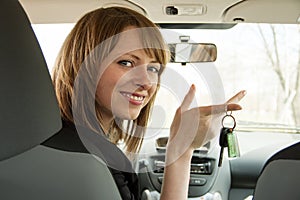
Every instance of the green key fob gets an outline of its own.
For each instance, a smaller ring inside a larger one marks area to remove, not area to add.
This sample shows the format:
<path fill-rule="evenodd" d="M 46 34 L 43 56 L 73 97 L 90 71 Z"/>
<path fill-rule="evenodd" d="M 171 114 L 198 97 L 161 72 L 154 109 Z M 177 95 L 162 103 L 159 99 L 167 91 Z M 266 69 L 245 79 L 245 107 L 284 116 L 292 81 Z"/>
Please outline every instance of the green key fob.
<path fill-rule="evenodd" d="M 228 157 L 232 158 L 237 157 L 241 156 L 240 155 L 240 151 L 239 149 L 238 140 L 236 134 L 234 133 L 232 129 L 231 130 L 231 131 L 227 133 L 228 150 Z"/>

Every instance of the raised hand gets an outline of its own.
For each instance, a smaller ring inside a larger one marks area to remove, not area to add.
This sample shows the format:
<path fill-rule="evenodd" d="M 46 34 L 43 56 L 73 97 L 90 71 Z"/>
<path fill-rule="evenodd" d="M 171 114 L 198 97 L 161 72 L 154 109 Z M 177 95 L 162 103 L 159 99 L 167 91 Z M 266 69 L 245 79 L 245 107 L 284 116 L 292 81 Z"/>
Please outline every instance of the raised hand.
<path fill-rule="evenodd" d="M 227 111 L 234 111 L 242 109 L 238 102 L 245 96 L 246 92 L 243 90 L 239 92 L 228 100 L 225 104 L 216 105 L 199 107 L 194 108 L 190 109 L 189 108 L 195 96 L 196 87 L 192 85 L 189 90 L 184 99 L 181 105 L 177 110 L 174 117 L 172 124 L 170 128 L 170 135 L 168 145 L 168 154 L 172 154 L 174 155 L 169 155 L 170 161 L 177 158 L 186 151 L 190 149 L 193 150 L 201 146 L 213 138 L 219 133 L 221 126 L 221 119 L 223 114 Z"/>

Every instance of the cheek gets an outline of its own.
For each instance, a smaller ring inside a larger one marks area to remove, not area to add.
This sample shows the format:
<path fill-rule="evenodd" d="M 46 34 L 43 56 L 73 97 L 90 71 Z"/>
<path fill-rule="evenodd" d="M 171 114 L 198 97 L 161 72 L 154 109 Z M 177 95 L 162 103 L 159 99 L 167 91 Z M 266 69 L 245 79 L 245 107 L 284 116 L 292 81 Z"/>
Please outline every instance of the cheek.
<path fill-rule="evenodd" d="M 157 84 L 156 84 L 152 86 L 148 93 L 149 95 L 148 101 L 146 102 L 149 102 L 153 97 L 153 96 L 157 90 L 158 88 L 157 89 Z"/>
<path fill-rule="evenodd" d="M 154 74 L 150 73 L 149 75 L 148 73 L 148 76 L 150 80 L 153 85 L 157 86 L 158 82 L 159 82 L 159 78 L 158 74 Z"/>
<path fill-rule="evenodd" d="M 158 88 L 157 89 L 157 84 L 158 83 L 154 84 L 150 90 L 151 96 L 152 97 L 155 92 L 156 92 Z"/>
<path fill-rule="evenodd" d="M 108 95 L 108 91 L 106 86 L 105 88 L 105 84 L 102 84 L 104 83 L 100 81 L 97 87 L 96 94 L 96 101 L 101 105 L 105 105 L 110 101 L 111 95 Z"/>

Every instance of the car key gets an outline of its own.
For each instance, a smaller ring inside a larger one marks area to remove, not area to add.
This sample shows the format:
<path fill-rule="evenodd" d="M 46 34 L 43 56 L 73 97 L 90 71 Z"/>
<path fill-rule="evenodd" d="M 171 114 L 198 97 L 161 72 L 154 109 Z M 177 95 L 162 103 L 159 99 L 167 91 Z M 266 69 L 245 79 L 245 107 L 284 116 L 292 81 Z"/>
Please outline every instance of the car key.
<path fill-rule="evenodd" d="M 218 167 L 220 167 L 222 164 L 223 156 L 224 148 L 227 147 L 228 147 L 227 135 L 229 130 L 228 129 L 230 128 L 223 127 L 220 132 L 219 144 L 221 148 L 220 151 L 219 159 L 218 163 Z"/>
<path fill-rule="evenodd" d="M 232 158 L 235 157 L 239 157 L 240 155 L 239 147 L 238 145 L 238 141 L 236 135 L 233 131 L 236 125 L 236 122 L 234 117 L 226 112 L 226 115 L 223 117 L 222 122 L 222 126 L 223 126 L 220 133 L 219 144 L 221 147 L 219 158 L 218 166 L 220 167 L 222 164 L 224 148 L 227 147 L 228 147 L 228 157 Z M 224 124 L 224 120 L 227 118 L 231 118 L 231 119 L 233 122 L 233 124 L 232 128 L 225 127 Z"/>

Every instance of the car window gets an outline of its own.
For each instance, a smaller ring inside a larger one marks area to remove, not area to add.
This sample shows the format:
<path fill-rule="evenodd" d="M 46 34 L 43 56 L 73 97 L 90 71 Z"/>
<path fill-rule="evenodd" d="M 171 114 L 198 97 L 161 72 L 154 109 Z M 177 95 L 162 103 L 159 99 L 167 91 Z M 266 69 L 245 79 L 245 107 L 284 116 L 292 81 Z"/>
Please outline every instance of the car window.
<path fill-rule="evenodd" d="M 36 35 L 39 42 L 45 58 L 50 72 L 51 72 L 55 62 L 56 57 L 66 37 L 73 27 L 75 25 L 71 23 L 66 23 L 64 24 L 32 24 L 32 27 Z"/>
<path fill-rule="evenodd" d="M 241 23 L 229 29 L 182 29 L 162 30 L 167 42 L 179 42 L 179 35 L 190 35 L 190 42 L 216 43 L 218 53 L 216 61 L 211 63 L 193 63 L 189 64 L 169 63 L 164 74 L 162 75 L 161 86 L 156 102 L 150 124 L 150 129 L 167 129 L 172 121 L 176 109 L 180 104 L 190 85 L 194 83 L 197 88 L 196 99 L 191 107 L 198 105 L 206 105 L 223 103 L 237 92 L 243 89 L 247 90 L 247 97 L 240 102 L 244 110 L 232 113 L 237 121 L 236 130 L 247 133 L 252 132 L 259 132 L 263 138 L 263 133 L 300 133 L 300 103 L 300 79 L 300 25 L 294 24 L 261 24 Z M 54 64 L 55 58 L 63 41 L 73 26 L 73 24 L 34 24 L 33 28 L 36 33 L 50 70 Z"/>

